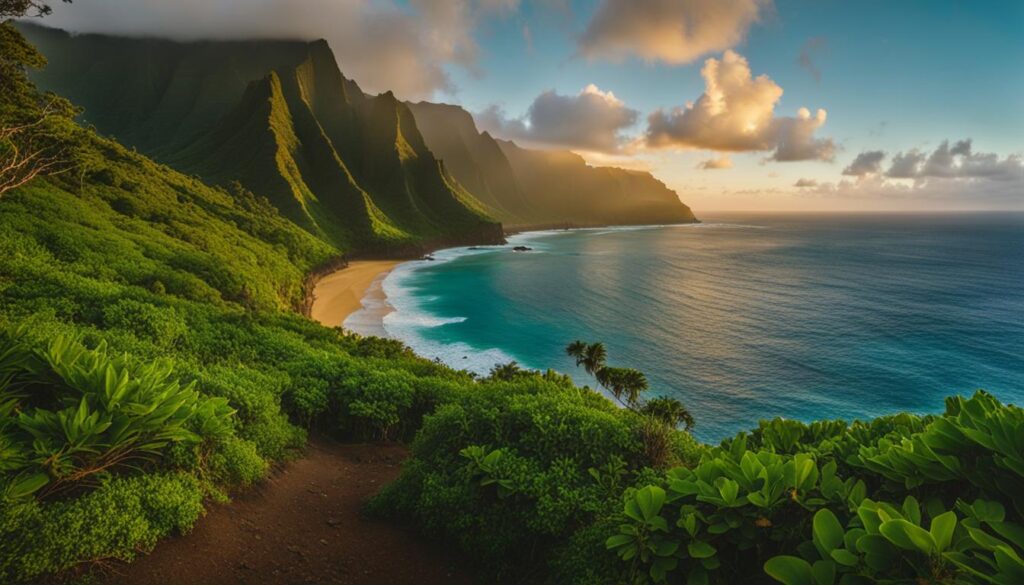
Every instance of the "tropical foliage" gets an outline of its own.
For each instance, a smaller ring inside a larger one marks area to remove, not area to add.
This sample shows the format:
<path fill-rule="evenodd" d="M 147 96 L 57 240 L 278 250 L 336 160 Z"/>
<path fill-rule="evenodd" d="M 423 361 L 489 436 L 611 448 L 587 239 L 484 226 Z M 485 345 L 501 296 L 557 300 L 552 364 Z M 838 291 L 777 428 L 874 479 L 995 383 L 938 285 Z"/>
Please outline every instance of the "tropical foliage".
<path fill-rule="evenodd" d="M 308 430 L 346 440 L 411 440 L 412 454 L 400 478 L 370 503 L 373 513 L 410 522 L 433 538 L 451 543 L 477 563 L 483 582 L 618 583 L 630 582 L 753 583 L 1021 583 L 1024 466 L 1024 412 L 985 394 L 949 398 L 944 415 L 896 415 L 865 422 L 772 420 L 715 447 L 698 444 L 687 431 L 698 417 L 670 397 L 646 399 L 647 379 L 635 370 L 607 366 L 604 345 L 574 342 L 568 351 L 605 391 L 577 387 L 566 375 L 501 365 L 484 380 L 417 357 L 398 342 L 360 337 L 318 325 L 296 314 L 306 301 L 306 274 L 342 253 L 285 219 L 260 195 L 242 188 L 214 189 L 81 128 L 70 136 L 71 171 L 36 178 L 0 198 L 0 582 L 20 582 L 89 561 L 133 558 L 167 535 L 188 530 L 202 513 L 205 501 L 262 478 L 272 462 L 289 458 L 304 446 Z M 42 102 L 25 86 L 27 103 L 0 96 L 11 113 Z"/>

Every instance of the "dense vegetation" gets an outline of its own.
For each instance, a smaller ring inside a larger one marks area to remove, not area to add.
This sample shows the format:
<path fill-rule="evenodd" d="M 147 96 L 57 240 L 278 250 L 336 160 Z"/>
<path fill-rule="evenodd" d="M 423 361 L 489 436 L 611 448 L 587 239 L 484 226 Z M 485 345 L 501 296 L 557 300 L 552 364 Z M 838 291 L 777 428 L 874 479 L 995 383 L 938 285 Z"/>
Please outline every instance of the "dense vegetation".
<path fill-rule="evenodd" d="M 575 583 L 667 582 L 809 584 L 890 582 L 1007 584 L 1024 582 L 1024 500 L 1024 412 L 981 393 L 970 399 L 951 398 L 942 416 L 897 415 L 860 423 L 769 421 L 718 446 L 700 445 L 674 423 L 691 424 L 678 403 L 640 399 L 647 383 L 637 371 L 607 367 L 598 344 L 573 344 L 574 355 L 630 407 L 621 408 L 596 391 L 577 387 L 565 375 L 500 367 L 483 380 L 416 357 L 398 342 L 350 336 L 299 317 L 306 274 L 341 252 L 284 218 L 274 206 L 241 186 L 215 189 L 85 130 L 63 127 L 70 171 L 37 178 L 0 199 L 0 582 L 16 582 L 102 558 L 130 559 L 168 534 L 190 529 L 208 501 L 263 478 L 271 465 L 300 451 L 310 430 L 344 439 L 411 440 L 413 455 L 399 479 L 370 504 L 375 513 L 413 523 L 433 538 L 449 540 L 477 562 L 483 581 Z M 19 43 L 12 77 L 20 93 L 4 92 L 2 116 L 33 115 L 46 101 L 18 71 L 41 60 Z M 21 43 L 7 25 L 2 40 Z"/>
<path fill-rule="evenodd" d="M 486 208 L 453 179 L 427 147 L 408 108 L 389 93 L 370 97 L 342 74 L 326 42 L 272 41 L 218 41 L 189 43 L 98 35 L 76 35 L 27 24 L 18 25 L 43 54 L 53 57 L 51 66 L 32 74 L 40 87 L 57 92 L 84 108 L 82 119 L 101 132 L 178 171 L 197 176 L 210 185 L 228 186 L 235 182 L 263 197 L 298 226 L 329 243 L 358 253 L 410 255 L 430 245 L 502 242 L 501 226 L 488 215 Z"/>

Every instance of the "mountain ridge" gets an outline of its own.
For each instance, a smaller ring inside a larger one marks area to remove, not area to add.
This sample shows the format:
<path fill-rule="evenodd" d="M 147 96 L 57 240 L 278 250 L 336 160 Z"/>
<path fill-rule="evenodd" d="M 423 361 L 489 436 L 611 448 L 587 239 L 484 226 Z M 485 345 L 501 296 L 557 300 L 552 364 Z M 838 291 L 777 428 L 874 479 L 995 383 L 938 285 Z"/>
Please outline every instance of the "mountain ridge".
<path fill-rule="evenodd" d="M 496 216 L 511 228 L 541 225 L 592 225 L 683 223 L 698 221 L 691 210 L 681 202 L 677 194 L 648 172 L 609 167 L 592 167 L 580 156 L 568 150 L 537 150 L 524 148 L 511 141 L 495 138 L 488 132 L 479 131 L 471 114 L 460 106 L 420 101 L 409 104 L 431 148 L 451 169 L 456 178 L 496 210 Z"/>
<path fill-rule="evenodd" d="M 18 25 L 53 65 L 34 77 L 40 87 L 65 95 L 86 109 L 82 120 L 158 161 L 217 185 L 238 184 L 269 199 L 284 215 L 314 235 L 342 249 L 359 253 L 407 255 L 438 245 L 503 242 L 501 225 L 449 175 L 426 146 L 407 107 L 389 93 L 367 97 L 354 81 L 344 78 L 326 41 L 206 41 L 190 43 L 93 35 L 72 36 L 65 32 L 32 25 Z"/>

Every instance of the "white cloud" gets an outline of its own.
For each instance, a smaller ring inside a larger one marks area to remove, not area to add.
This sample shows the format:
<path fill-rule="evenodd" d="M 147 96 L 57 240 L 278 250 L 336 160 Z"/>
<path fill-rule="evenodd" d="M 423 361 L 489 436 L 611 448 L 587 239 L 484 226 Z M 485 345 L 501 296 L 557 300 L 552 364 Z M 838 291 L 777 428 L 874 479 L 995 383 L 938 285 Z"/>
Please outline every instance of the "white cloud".
<path fill-rule="evenodd" d="M 817 139 L 813 134 L 825 123 L 827 116 L 825 109 L 819 109 L 813 116 L 807 108 L 799 108 L 796 117 L 776 117 L 774 110 L 784 90 L 766 75 L 753 77 L 747 59 L 732 51 L 726 51 L 721 60 L 709 57 L 701 71 L 706 86 L 705 91 L 695 102 L 668 111 L 659 110 L 648 116 L 647 144 L 654 148 L 675 147 L 699 148 L 722 151 L 773 151 L 769 158 L 776 161 L 830 160 L 834 157 L 835 146 L 831 139 Z"/>
<path fill-rule="evenodd" d="M 179 40 L 263 38 L 311 40 L 324 38 L 328 40 L 344 73 L 355 80 L 371 94 L 391 90 L 404 99 L 430 98 L 438 91 L 455 91 L 445 67 L 452 64 L 477 74 L 478 47 L 473 37 L 473 30 L 481 19 L 510 12 L 518 8 L 519 0 L 411 0 L 406 4 L 393 0 L 306 0 L 300 3 L 283 0 L 105 0 L 100 2 L 57 3 L 45 24 L 73 31 L 172 38 Z"/>
<path fill-rule="evenodd" d="M 588 58 L 618 60 L 634 55 L 649 62 L 659 61 L 674 65 L 689 63 L 706 54 L 732 48 L 744 39 L 749 29 L 771 6 L 770 0 L 603 0 L 578 41 L 580 53 Z"/>
<path fill-rule="evenodd" d="M 882 165 L 885 155 L 883 151 L 869 151 L 861 153 L 842 173 L 856 179 L 810 185 L 801 185 L 799 181 L 796 186 L 814 186 L 813 193 L 822 197 L 913 202 L 935 204 L 950 208 L 1024 209 L 1024 160 L 1019 154 L 1011 154 L 1001 158 L 995 153 L 973 153 L 971 139 L 957 141 L 951 146 L 949 141 L 943 141 L 930 154 L 916 149 L 895 154 L 887 171 L 883 172 Z"/>
<path fill-rule="evenodd" d="M 604 91 L 591 83 L 575 95 L 562 95 L 550 90 L 539 95 L 533 102 L 524 116 L 519 118 L 508 118 L 498 106 L 492 106 L 475 116 L 479 127 L 501 137 L 538 145 L 553 146 L 610 153 L 620 152 L 628 139 L 623 132 L 636 123 L 639 113 L 629 108 L 610 91 Z"/>
<path fill-rule="evenodd" d="M 1009 182 L 1024 182 L 1024 159 L 1018 154 L 1011 154 L 1001 159 L 997 153 L 973 153 L 972 139 L 957 141 L 952 147 L 947 139 L 928 155 L 915 149 L 906 152 L 897 153 L 886 175 L 891 178 L 910 178 L 914 179 L 933 178 L 960 179 L 982 179 Z"/>
<path fill-rule="evenodd" d="M 703 170 L 711 170 L 728 169 L 734 167 L 730 156 L 724 155 L 719 157 L 703 160 L 696 167 Z"/>
<path fill-rule="evenodd" d="M 860 177 L 870 174 L 875 174 L 881 172 L 881 164 L 887 154 L 883 151 L 866 151 L 859 154 L 850 165 L 845 168 L 842 172 L 843 175 Z"/>

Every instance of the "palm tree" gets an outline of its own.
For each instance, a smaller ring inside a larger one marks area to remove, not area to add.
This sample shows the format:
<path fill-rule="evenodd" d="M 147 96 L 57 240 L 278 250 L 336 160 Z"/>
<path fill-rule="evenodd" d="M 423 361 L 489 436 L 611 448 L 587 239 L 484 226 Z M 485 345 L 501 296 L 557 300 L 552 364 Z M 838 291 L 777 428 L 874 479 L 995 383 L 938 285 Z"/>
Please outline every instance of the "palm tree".
<path fill-rule="evenodd" d="M 641 371 L 631 368 L 627 368 L 622 371 L 620 383 L 629 404 L 633 406 L 638 406 L 640 399 L 640 394 L 648 389 L 649 385 L 645 375 Z"/>
<path fill-rule="evenodd" d="M 522 370 L 516 361 L 512 361 L 505 364 L 497 364 L 493 366 L 489 373 L 489 379 L 493 380 L 512 381 L 524 371 Z"/>
<path fill-rule="evenodd" d="M 603 343 L 598 342 L 587 345 L 582 358 L 581 363 L 588 374 L 594 375 L 603 368 L 604 369 L 607 356 L 607 352 Z"/>
<path fill-rule="evenodd" d="M 575 340 L 566 346 L 565 350 L 568 356 L 574 358 L 577 367 L 582 364 L 584 354 L 587 348 L 587 343 L 581 340 Z"/>
<path fill-rule="evenodd" d="M 602 367 L 595 375 L 599 384 L 607 389 L 621 403 L 631 409 L 636 410 L 640 403 L 640 394 L 648 389 L 648 383 L 645 375 L 640 371 L 630 368 Z"/>
<path fill-rule="evenodd" d="M 642 413 L 657 419 L 672 427 L 683 425 L 686 431 L 691 431 L 694 426 L 695 422 L 692 416 L 682 403 L 676 399 L 668 397 L 657 397 L 647 402 L 643 407 L 641 411 Z"/>

